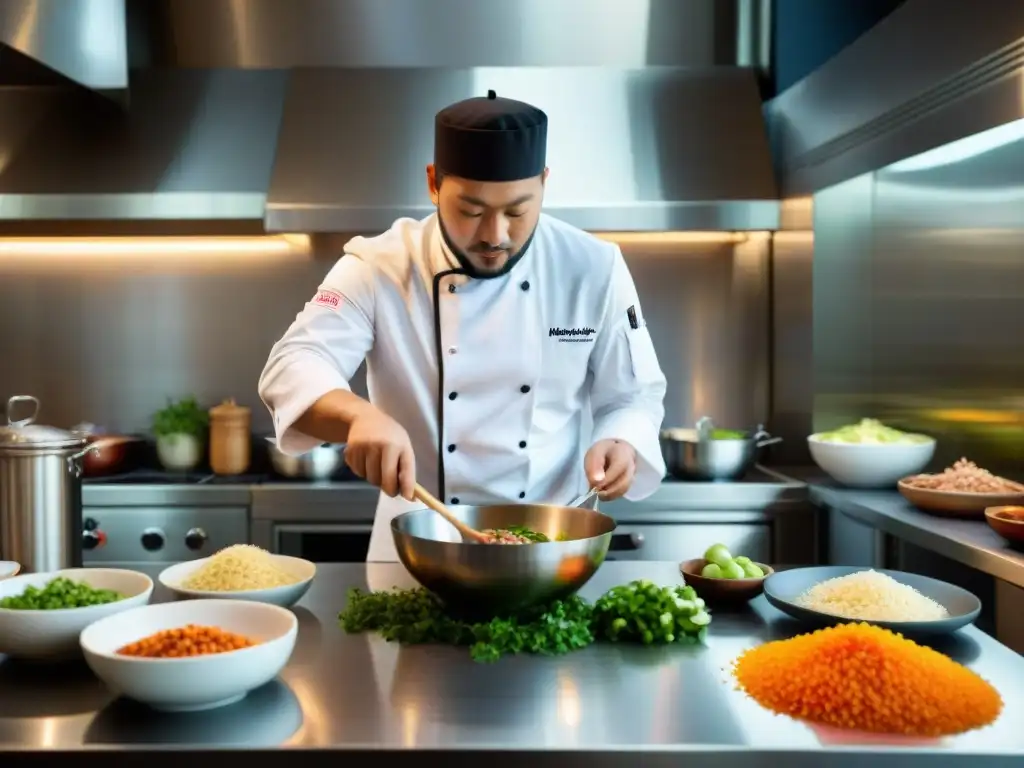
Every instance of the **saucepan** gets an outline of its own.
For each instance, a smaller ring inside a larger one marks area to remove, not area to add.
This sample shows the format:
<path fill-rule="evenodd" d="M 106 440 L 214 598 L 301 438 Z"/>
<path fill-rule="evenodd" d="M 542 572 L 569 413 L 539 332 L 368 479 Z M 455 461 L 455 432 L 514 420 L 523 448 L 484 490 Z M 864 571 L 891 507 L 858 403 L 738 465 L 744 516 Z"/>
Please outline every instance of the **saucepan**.
<path fill-rule="evenodd" d="M 268 452 L 272 466 L 277 473 L 290 479 L 327 480 L 334 476 L 344 462 L 344 444 L 323 444 L 299 456 L 288 455 L 278 448 L 274 437 L 266 437 Z"/>
<path fill-rule="evenodd" d="M 72 427 L 71 432 L 84 438 L 93 448 L 85 453 L 82 458 L 82 466 L 83 476 L 90 477 L 106 476 L 129 471 L 139 463 L 139 447 L 145 442 L 143 437 L 131 435 L 112 434 L 91 424 L 85 423 Z"/>
<path fill-rule="evenodd" d="M 754 431 L 717 429 L 709 417 L 698 420 L 696 429 L 665 429 L 660 432 L 661 448 L 668 472 L 677 479 L 699 481 L 734 480 L 740 478 L 748 472 L 757 461 L 759 449 L 782 441 L 781 437 L 773 437 L 759 425 Z"/>
<path fill-rule="evenodd" d="M 514 614 L 532 606 L 569 596 L 583 587 L 605 560 L 616 524 L 614 519 L 594 509 L 548 504 L 506 504 L 487 506 L 454 505 L 447 508 L 459 519 L 477 530 L 514 528 L 520 526 L 545 535 L 549 542 L 512 545 L 466 544 L 457 529 L 431 509 L 418 509 L 398 515 L 391 522 L 392 534 L 400 560 L 416 581 L 436 595 L 456 614 L 478 617 Z"/>

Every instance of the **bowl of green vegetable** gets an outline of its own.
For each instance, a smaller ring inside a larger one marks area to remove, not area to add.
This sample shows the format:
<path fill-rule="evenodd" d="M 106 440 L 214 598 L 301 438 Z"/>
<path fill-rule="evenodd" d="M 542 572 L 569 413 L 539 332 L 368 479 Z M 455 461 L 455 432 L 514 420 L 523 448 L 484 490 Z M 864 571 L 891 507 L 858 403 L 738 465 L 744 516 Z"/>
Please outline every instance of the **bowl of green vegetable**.
<path fill-rule="evenodd" d="M 0 652 L 16 658 L 58 660 L 80 655 L 79 636 L 83 629 L 99 619 L 149 602 L 154 586 L 152 580 L 144 574 L 130 570 L 99 568 L 75 568 L 46 573 L 27 574 L 0 581 Z"/>
<path fill-rule="evenodd" d="M 680 570 L 686 583 L 694 588 L 700 596 L 710 603 L 747 602 L 762 593 L 764 580 L 775 571 L 766 564 L 754 562 L 748 557 L 741 555 L 734 557 L 724 544 L 714 544 L 705 551 L 704 557 L 685 561 L 680 564 Z"/>
<path fill-rule="evenodd" d="M 812 458 L 817 465 L 836 481 L 849 487 L 870 489 L 891 488 L 903 477 L 920 473 L 932 459 L 936 446 L 936 440 L 929 436 L 897 430 L 874 419 L 865 418 L 856 424 L 848 425 L 829 432 L 816 433 L 808 437 L 808 447 Z"/>

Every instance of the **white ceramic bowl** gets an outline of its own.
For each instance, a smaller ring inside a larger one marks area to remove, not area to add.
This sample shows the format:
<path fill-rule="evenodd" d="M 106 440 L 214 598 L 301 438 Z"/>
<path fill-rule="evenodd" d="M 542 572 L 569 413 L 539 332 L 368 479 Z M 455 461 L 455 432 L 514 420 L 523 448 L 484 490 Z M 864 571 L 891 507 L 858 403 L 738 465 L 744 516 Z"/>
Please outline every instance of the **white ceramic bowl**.
<path fill-rule="evenodd" d="M 292 612 L 276 606 L 248 601 L 220 600 L 193 600 L 154 604 L 103 619 L 89 626 L 81 633 L 80 642 L 87 663 L 94 673 L 115 692 L 161 710 L 172 711 L 198 711 L 226 705 L 242 699 L 246 694 L 273 680 L 286 665 L 294 650 L 299 622 Z M 244 635 L 260 643 L 252 647 L 224 653 L 178 658 L 143 658 L 118 655 L 118 649 L 161 631 L 182 627 L 188 624 L 216 626 L 223 630 Z"/>
<path fill-rule="evenodd" d="M 132 570 L 97 568 L 77 568 L 53 572 L 20 575 L 0 581 L 0 599 L 21 594 L 30 586 L 41 588 L 57 577 L 65 577 L 74 581 L 83 582 L 94 588 L 111 589 L 125 595 L 125 599 L 107 604 L 65 609 L 43 610 L 0 609 L 0 652 L 17 658 L 58 660 L 80 655 L 78 640 L 81 631 L 95 621 L 148 603 L 154 587 L 152 580 L 144 574 Z"/>
<path fill-rule="evenodd" d="M 935 440 L 919 443 L 893 444 L 866 444 L 834 443 L 822 441 L 818 435 L 811 435 L 807 441 L 812 458 L 819 467 L 838 482 L 849 487 L 869 489 L 892 488 L 901 478 L 921 472 L 933 457 L 936 445 Z"/>
<path fill-rule="evenodd" d="M 303 597 L 311 585 L 316 572 L 316 564 L 304 559 L 281 555 L 270 555 L 279 567 L 300 578 L 296 583 L 267 589 L 234 591 L 212 591 L 188 589 L 182 586 L 185 580 L 206 564 L 208 558 L 184 562 L 168 567 L 159 574 L 158 579 L 162 585 L 180 597 L 191 598 L 226 599 L 245 600 L 286 607 L 292 606 Z"/>

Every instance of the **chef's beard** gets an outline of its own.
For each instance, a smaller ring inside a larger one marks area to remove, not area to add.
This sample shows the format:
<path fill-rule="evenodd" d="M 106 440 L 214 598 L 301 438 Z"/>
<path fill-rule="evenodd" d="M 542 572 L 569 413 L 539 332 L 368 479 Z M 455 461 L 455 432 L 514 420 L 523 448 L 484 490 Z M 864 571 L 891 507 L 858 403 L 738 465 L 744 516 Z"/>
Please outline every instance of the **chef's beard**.
<path fill-rule="evenodd" d="M 462 270 L 471 277 L 478 279 L 489 279 L 499 277 L 509 273 L 523 257 L 531 244 L 536 230 L 536 225 L 522 246 L 508 257 L 502 265 L 494 269 L 479 268 L 475 266 L 464 250 L 455 247 L 444 225 L 440 212 L 438 212 L 438 221 L 441 234 L 446 245 L 459 264 Z M 492 249 L 486 244 L 482 243 L 472 247 L 481 250 L 473 252 L 486 252 Z"/>

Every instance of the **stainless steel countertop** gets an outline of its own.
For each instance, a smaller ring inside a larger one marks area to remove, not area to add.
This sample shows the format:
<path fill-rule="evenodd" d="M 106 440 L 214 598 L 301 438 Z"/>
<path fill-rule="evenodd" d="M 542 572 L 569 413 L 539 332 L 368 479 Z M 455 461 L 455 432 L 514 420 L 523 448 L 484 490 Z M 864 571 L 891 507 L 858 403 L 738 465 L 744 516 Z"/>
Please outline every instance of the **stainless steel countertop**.
<path fill-rule="evenodd" d="M 748 611 L 715 614 L 707 647 L 644 648 L 600 645 L 560 658 L 516 657 L 485 666 L 472 662 L 465 649 L 442 647 L 398 647 L 371 635 L 346 636 L 335 623 L 349 587 L 380 588 L 413 584 L 400 564 L 321 565 L 313 586 L 296 611 L 301 622 L 297 651 L 279 679 L 230 708 L 188 715 L 164 715 L 112 697 L 82 666 L 60 669 L 0 663 L 0 750 L 9 761 L 14 750 L 32 750 L 40 760 L 58 758 L 66 765 L 125 764 L 145 749 L 146 768 L 187 760 L 190 767 L 231 758 L 222 750 L 266 751 L 289 748 L 301 762 L 351 766 L 381 760 L 380 750 L 395 750 L 387 759 L 422 767 L 423 751 L 441 751 L 446 765 L 520 765 L 559 766 L 585 759 L 588 767 L 691 766 L 859 766 L 869 754 L 873 768 L 965 765 L 1019 765 L 1024 746 L 1024 660 L 971 626 L 937 646 L 997 684 L 1007 704 L 1001 719 L 989 728 L 938 743 L 916 744 L 897 739 L 835 737 L 767 712 L 733 688 L 724 669 L 744 648 L 800 630 L 759 598 Z M 643 576 L 667 584 L 681 581 L 675 563 L 607 562 L 582 592 L 592 599 L 610 586 Z"/>
<path fill-rule="evenodd" d="M 1017 586 L 1024 587 L 1024 552 L 1015 549 L 983 521 L 946 518 L 924 513 L 914 507 L 896 491 L 866 491 L 844 488 L 825 476 L 815 468 L 787 468 L 781 472 L 808 484 L 809 497 L 814 503 L 831 507 L 856 520 L 903 540 L 942 555 Z"/>

